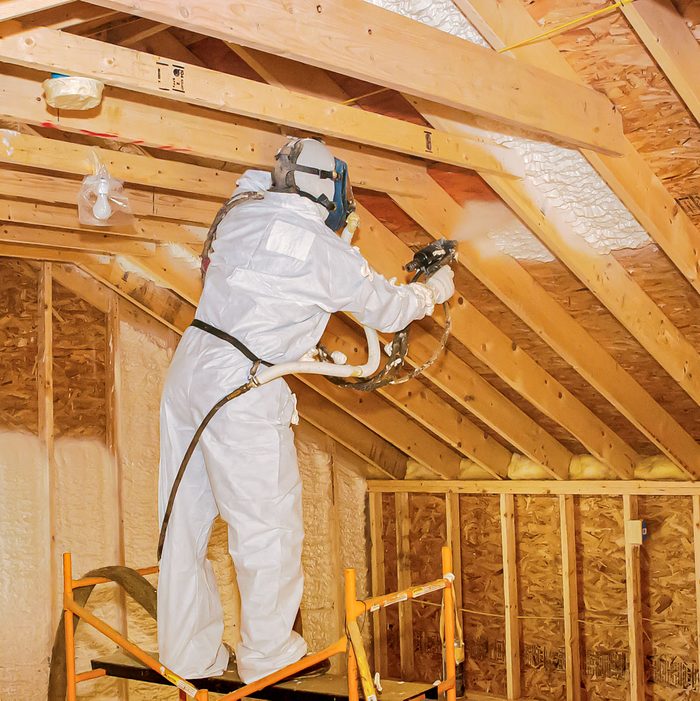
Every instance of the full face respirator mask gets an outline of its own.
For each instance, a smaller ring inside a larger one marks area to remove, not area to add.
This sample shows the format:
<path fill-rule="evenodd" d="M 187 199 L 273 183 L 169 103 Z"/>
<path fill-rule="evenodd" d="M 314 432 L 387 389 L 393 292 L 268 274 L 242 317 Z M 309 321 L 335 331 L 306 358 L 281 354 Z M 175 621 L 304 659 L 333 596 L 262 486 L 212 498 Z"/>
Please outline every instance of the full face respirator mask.
<path fill-rule="evenodd" d="M 324 223 L 335 232 L 345 226 L 349 214 L 355 210 L 355 204 L 349 179 L 347 163 L 337 158 L 333 158 L 321 140 L 311 139 L 294 139 L 287 144 L 276 154 L 276 165 L 273 174 L 273 191 L 294 192 L 321 205 L 329 211 Z M 323 181 L 329 180 L 333 182 L 332 194 Z M 312 150 L 311 163 L 308 162 L 308 153 L 304 148 Z M 316 163 L 322 164 L 327 167 L 317 167 Z M 306 176 L 314 176 L 313 180 L 309 180 Z M 307 160 L 305 165 L 298 160 Z M 333 165 L 331 169 L 331 158 Z"/>
<path fill-rule="evenodd" d="M 325 221 L 326 225 L 334 231 L 337 231 L 345 226 L 348 216 L 355 211 L 356 205 L 354 199 L 351 185 L 349 180 L 347 163 L 335 157 L 335 166 L 334 171 L 335 175 L 334 182 L 335 186 L 333 202 L 333 209 L 329 211 L 328 216 Z"/>

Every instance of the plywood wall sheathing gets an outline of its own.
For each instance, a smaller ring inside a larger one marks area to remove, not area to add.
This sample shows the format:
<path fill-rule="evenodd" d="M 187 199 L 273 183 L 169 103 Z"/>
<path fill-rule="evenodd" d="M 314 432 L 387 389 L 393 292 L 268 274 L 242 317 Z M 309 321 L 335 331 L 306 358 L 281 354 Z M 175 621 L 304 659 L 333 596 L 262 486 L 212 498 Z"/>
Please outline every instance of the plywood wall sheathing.
<path fill-rule="evenodd" d="M 623 701 L 628 680 L 626 659 L 629 649 L 627 632 L 624 541 L 624 527 L 622 515 L 622 498 L 580 498 L 576 511 L 579 528 L 577 532 L 577 546 L 579 593 L 583 669 L 582 674 L 584 687 L 589 695 Z"/>
<path fill-rule="evenodd" d="M 700 679 L 698 675 L 696 603 L 693 533 L 693 512 L 689 497 L 656 497 L 648 496 L 639 498 L 639 517 L 645 521 L 648 535 L 641 553 L 641 576 L 646 692 L 655 701 L 673 701 L 679 697 L 679 688 L 690 698 L 700 692 Z"/>
<path fill-rule="evenodd" d="M 489 694 L 497 698 L 627 701 L 634 697 L 648 701 L 694 700 L 699 691 L 696 558 L 697 532 L 697 485 L 686 483 L 680 495 L 644 495 L 528 494 L 524 484 L 515 496 L 491 483 L 494 488 L 471 483 L 460 496 L 463 615 L 466 649 L 465 679 L 469 697 Z M 396 497 L 431 506 L 432 534 L 444 534 L 446 522 L 443 499 L 449 498 L 452 487 L 437 482 L 417 484 L 395 495 L 389 491 L 395 483 L 369 483 L 371 497 L 391 508 Z M 393 554 L 395 532 L 383 530 L 386 582 L 396 582 L 397 561 Z M 625 532 L 625 521 L 638 517 L 646 523 L 648 534 L 642 545 L 634 545 Z M 506 603 L 513 594 L 516 602 L 509 628 L 515 631 L 516 658 L 507 654 Z M 399 669 L 399 644 L 389 644 L 389 669 Z M 565 587 L 562 568 L 568 560 L 573 588 Z M 567 668 L 567 660 L 577 656 L 581 662 L 576 674 Z M 520 672 L 508 683 L 508 670 L 515 672 L 514 659 L 520 659 Z M 569 616 L 576 633 L 566 636 L 565 617 Z M 566 603 L 567 590 L 576 591 L 577 598 Z M 565 539 L 560 531 L 560 522 L 568 532 Z M 635 669 L 639 676 L 636 685 L 631 678 Z M 578 636 L 578 648 L 568 650 Z M 504 558 L 504 545 L 513 552 Z M 430 576 L 424 566 L 419 576 Z"/>
<path fill-rule="evenodd" d="M 23 430 L 36 434 L 38 425 L 38 395 L 36 370 L 38 321 L 38 278 L 36 273 L 20 261 L 2 260 L 0 264 L 0 308 L 4 310 L 0 334 L 3 362 L 2 386 L 3 390 L 0 394 L 0 423 L 7 428 Z"/>
<path fill-rule="evenodd" d="M 53 341 L 54 359 L 54 420 L 57 436 L 88 436 L 105 440 L 107 435 L 106 370 L 107 338 L 106 315 L 99 311 L 58 284 L 54 282 L 53 303 L 54 337 Z"/>
<path fill-rule="evenodd" d="M 411 583 L 418 584 L 429 579 L 441 571 L 441 547 L 447 542 L 446 523 L 446 498 L 441 495 L 410 494 L 408 498 L 410 556 L 409 561 Z M 402 604 L 412 617 L 412 629 L 413 637 L 411 642 L 414 652 L 413 675 L 415 679 L 440 679 L 442 672 L 442 646 L 439 633 L 439 624 L 441 592 L 435 592 L 409 604 Z"/>
<path fill-rule="evenodd" d="M 462 566 L 463 616 L 466 655 L 465 680 L 467 690 L 489 693 L 500 696 L 506 696 L 504 588 L 498 496 L 482 496 L 460 495 Z"/>
<path fill-rule="evenodd" d="M 524 696 L 548 698 L 554 700 L 565 699 L 565 669 L 562 578 L 561 565 L 561 544 L 557 498 L 544 496 L 538 497 L 518 496 L 515 501 L 516 511 L 516 553 L 517 563 L 520 627 L 521 631 L 520 652 L 522 675 L 522 692 Z"/>

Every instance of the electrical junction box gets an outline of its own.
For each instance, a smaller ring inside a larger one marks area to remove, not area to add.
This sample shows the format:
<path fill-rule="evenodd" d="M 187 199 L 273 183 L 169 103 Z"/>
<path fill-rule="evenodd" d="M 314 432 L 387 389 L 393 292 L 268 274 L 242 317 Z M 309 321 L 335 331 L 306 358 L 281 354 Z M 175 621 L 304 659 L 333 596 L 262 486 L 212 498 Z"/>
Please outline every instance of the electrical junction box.
<path fill-rule="evenodd" d="M 647 539 L 647 525 L 645 520 L 629 520 L 625 522 L 625 535 L 627 542 L 628 542 L 634 545 L 641 545 Z"/>

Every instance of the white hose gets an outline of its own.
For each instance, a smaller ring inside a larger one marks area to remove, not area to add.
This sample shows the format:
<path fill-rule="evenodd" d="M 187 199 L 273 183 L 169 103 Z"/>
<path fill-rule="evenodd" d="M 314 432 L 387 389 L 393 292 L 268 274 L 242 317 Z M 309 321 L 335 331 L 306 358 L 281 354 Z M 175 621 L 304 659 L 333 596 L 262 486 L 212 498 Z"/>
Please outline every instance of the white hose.
<path fill-rule="evenodd" d="M 308 374 L 317 374 L 338 377 L 366 377 L 372 375 L 379 367 L 381 351 L 378 333 L 369 327 L 363 327 L 368 345 L 368 354 L 367 361 L 361 365 L 343 365 L 325 362 L 311 361 L 298 361 L 278 364 L 258 371 L 255 376 L 255 382 L 259 385 L 265 384 L 284 375 L 301 373 Z"/>

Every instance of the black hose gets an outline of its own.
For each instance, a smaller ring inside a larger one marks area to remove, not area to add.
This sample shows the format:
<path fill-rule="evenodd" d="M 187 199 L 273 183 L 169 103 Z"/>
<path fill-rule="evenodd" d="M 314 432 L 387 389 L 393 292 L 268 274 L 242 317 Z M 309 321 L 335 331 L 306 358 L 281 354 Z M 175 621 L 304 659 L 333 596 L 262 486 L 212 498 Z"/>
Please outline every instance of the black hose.
<path fill-rule="evenodd" d="M 172 486 L 161 526 L 157 552 L 157 558 L 160 562 L 168 525 L 171 515 L 175 498 L 180 484 L 183 478 L 187 466 L 197 446 L 201 436 L 206 427 L 220 409 L 226 404 L 236 398 L 244 394 L 256 385 L 251 379 L 247 383 L 239 387 L 223 397 L 213 406 L 201 421 L 192 439 L 182 460 Z"/>

